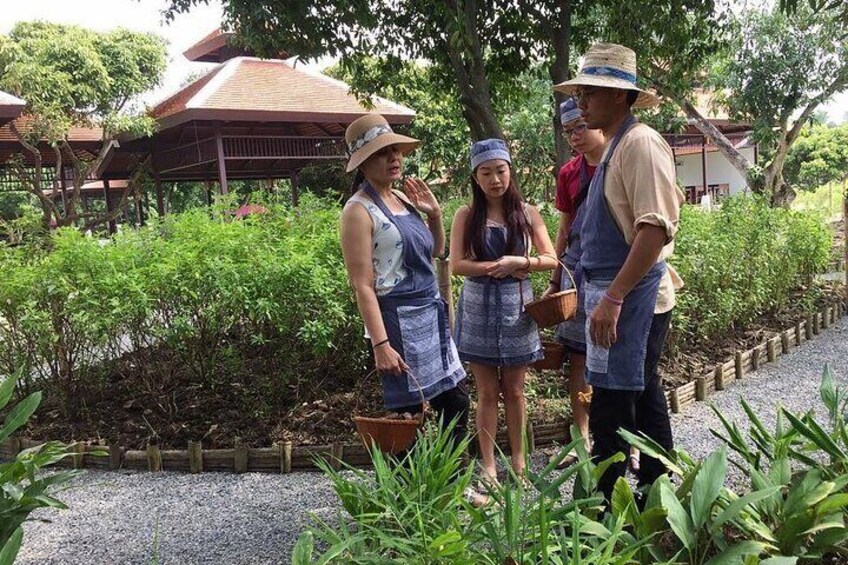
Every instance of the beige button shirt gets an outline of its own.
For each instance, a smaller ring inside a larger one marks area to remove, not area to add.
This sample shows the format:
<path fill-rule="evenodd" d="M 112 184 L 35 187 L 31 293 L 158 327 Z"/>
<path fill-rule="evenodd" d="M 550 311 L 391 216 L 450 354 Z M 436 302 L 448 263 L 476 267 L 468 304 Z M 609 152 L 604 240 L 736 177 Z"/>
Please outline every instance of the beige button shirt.
<path fill-rule="evenodd" d="M 649 224 L 665 228 L 668 243 L 663 249 L 658 260 L 667 260 L 673 253 L 675 236 L 678 228 L 681 204 L 686 200 L 676 181 L 676 169 L 672 150 L 659 133 L 644 124 L 639 123 L 630 128 L 619 143 L 606 170 L 604 193 L 612 215 L 621 230 L 628 245 L 632 244 L 639 224 Z M 655 313 L 666 313 L 675 306 L 675 290 L 683 287 L 683 281 L 669 264 L 667 271 L 660 285 Z"/>

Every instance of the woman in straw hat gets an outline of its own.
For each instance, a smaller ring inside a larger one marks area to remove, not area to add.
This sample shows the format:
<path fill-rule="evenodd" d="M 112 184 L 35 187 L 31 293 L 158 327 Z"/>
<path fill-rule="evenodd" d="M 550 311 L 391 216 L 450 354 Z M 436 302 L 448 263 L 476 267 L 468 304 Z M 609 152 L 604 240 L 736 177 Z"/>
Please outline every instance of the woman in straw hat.
<path fill-rule="evenodd" d="M 371 113 L 356 120 L 347 128 L 345 137 L 349 154 L 348 172 L 356 171 L 351 196 L 342 213 L 341 238 L 344 260 L 382 381 L 385 408 L 394 412 L 416 414 L 422 412 L 421 395 L 429 401 L 444 423 L 455 422 L 454 435 L 458 438 L 466 435 L 469 400 L 464 380 L 466 375 L 449 332 L 446 304 L 440 296 L 433 266 L 433 257 L 444 252 L 445 240 L 440 205 L 426 183 L 418 179 L 404 179 L 404 193 L 393 189 L 394 184 L 402 179 L 404 155 L 419 146 L 419 140 L 394 133 L 382 115 Z"/>
<path fill-rule="evenodd" d="M 583 207 L 583 218 L 579 234 L 582 250 L 580 265 L 584 306 L 588 315 L 587 334 L 586 380 L 593 388 L 589 425 L 594 440 L 593 457 L 603 460 L 619 452 L 627 454 L 629 446 L 617 433 L 620 428 L 644 433 L 669 450 L 673 443 L 666 401 L 656 371 L 674 304 L 674 285 L 664 260 L 672 253 L 683 196 L 676 183 L 676 172 L 672 152 L 660 134 L 635 120 L 631 109 L 655 106 L 657 97 L 636 85 L 636 53 L 620 45 L 602 43 L 592 46 L 586 54 L 578 77 L 555 86 L 556 90 L 575 96 L 588 127 L 602 130 L 609 144 L 594 174 Z M 650 484 L 666 471 L 662 462 L 642 454 L 639 485 Z M 616 481 L 626 471 L 624 462 L 611 465 L 598 482 L 608 501 Z"/>
<path fill-rule="evenodd" d="M 484 482 L 496 483 L 494 440 L 497 430 L 499 397 L 503 397 L 511 452 L 512 469 L 519 476 L 523 476 L 525 463 L 522 441 L 526 418 L 524 383 L 527 365 L 543 357 L 537 326 L 523 308 L 524 303 L 532 301 L 532 287 L 527 277 L 529 271 L 552 270 L 556 264 L 553 247 L 543 220 L 535 208 L 524 203 L 514 178 L 509 150 L 503 140 L 486 139 L 471 146 L 472 202 L 456 211 L 451 233 L 451 268 L 453 274 L 465 276 L 457 314 L 456 335 L 460 358 L 470 364 L 478 393 L 477 412 L 477 432 L 482 462 L 482 478 Z M 538 250 L 539 256 L 530 258 L 531 245 Z"/>

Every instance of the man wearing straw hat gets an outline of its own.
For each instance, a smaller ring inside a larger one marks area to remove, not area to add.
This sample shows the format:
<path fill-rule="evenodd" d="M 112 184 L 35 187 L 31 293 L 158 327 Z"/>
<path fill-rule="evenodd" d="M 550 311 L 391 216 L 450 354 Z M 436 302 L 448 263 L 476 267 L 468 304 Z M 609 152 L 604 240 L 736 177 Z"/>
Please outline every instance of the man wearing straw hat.
<path fill-rule="evenodd" d="M 655 106 L 657 97 L 636 85 L 636 57 L 633 51 L 617 44 L 599 43 L 588 50 L 577 78 L 556 85 L 554 89 L 574 96 L 589 128 L 602 130 L 609 143 L 593 176 L 585 202 L 580 230 L 582 289 L 587 320 L 586 327 L 587 356 L 586 381 L 594 388 L 588 424 L 594 440 L 593 456 L 600 460 L 629 451 L 629 444 L 616 433 L 620 428 L 644 433 L 669 450 L 673 445 L 667 405 L 655 370 L 669 326 L 674 300 L 674 283 L 664 260 L 672 253 L 683 195 L 676 184 L 676 171 L 672 151 L 659 133 L 636 120 L 631 110 Z M 643 454 L 638 485 L 647 485 L 667 471 L 661 462 Z M 613 464 L 601 478 L 599 487 L 609 501 L 616 480 L 625 474 L 625 462 Z"/>

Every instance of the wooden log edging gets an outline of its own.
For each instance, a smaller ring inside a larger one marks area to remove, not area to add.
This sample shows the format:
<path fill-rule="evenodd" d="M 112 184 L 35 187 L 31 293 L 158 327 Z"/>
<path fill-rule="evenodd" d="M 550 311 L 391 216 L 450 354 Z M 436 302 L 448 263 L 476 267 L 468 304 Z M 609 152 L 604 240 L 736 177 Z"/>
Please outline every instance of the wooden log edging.
<path fill-rule="evenodd" d="M 735 381 L 742 379 L 748 374 L 756 371 L 765 364 L 774 362 L 780 356 L 791 352 L 793 348 L 797 348 L 843 317 L 845 313 L 845 304 L 841 301 L 837 301 L 832 305 L 825 306 L 822 310 L 784 330 L 774 334 L 761 343 L 746 351 L 736 351 L 733 356 L 726 359 L 701 375 L 695 376 L 693 380 L 665 393 L 671 413 L 679 413 L 694 402 L 705 401 L 713 392 L 724 390 Z"/>
<path fill-rule="evenodd" d="M 59 462 L 56 466 L 107 470 L 166 471 L 191 473 L 214 472 L 238 472 L 289 473 L 295 471 L 316 471 L 315 458 L 323 459 L 332 467 L 338 469 L 343 463 L 356 467 L 370 467 L 370 455 L 361 443 L 336 443 L 328 445 L 295 446 L 289 441 L 265 448 L 250 448 L 238 442 L 231 449 L 203 449 L 201 442 L 190 441 L 187 450 L 161 450 L 154 441 L 141 450 L 129 450 L 113 445 L 89 445 L 82 442 L 69 443 L 71 456 Z M 697 402 L 704 402 L 716 391 L 724 390 L 735 381 L 796 348 L 820 333 L 817 328 L 825 329 L 845 316 L 845 304 L 840 301 L 778 333 L 748 351 L 737 351 L 734 355 L 700 375 L 693 375 L 692 381 L 664 393 L 673 413 L 678 413 Z M 536 448 L 565 443 L 569 437 L 569 420 L 529 427 L 531 445 Z M 22 450 L 39 445 L 45 442 L 13 436 L 0 444 L 0 460 L 12 459 Z M 504 429 L 497 436 L 497 444 L 508 454 L 508 443 Z"/>

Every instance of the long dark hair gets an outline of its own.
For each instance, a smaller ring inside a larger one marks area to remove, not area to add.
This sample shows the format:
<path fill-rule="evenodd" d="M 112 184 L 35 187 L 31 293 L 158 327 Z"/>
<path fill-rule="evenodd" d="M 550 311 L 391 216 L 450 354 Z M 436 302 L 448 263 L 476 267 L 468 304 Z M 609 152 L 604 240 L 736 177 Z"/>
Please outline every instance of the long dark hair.
<path fill-rule="evenodd" d="M 514 176 L 514 171 L 510 164 L 510 182 L 502 198 L 503 211 L 506 222 L 507 232 L 505 254 L 517 254 L 520 249 L 519 244 L 526 244 L 526 239 L 530 233 L 530 227 L 525 215 L 523 199 Z M 464 238 L 464 247 L 467 253 L 476 258 L 483 257 L 487 214 L 487 207 L 485 195 L 472 172 L 471 178 L 472 200 L 470 208 L 471 218 L 467 223 Z M 521 252 L 522 256 L 526 249 Z"/>

